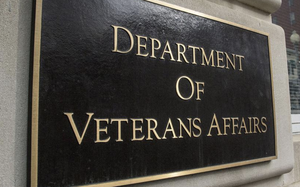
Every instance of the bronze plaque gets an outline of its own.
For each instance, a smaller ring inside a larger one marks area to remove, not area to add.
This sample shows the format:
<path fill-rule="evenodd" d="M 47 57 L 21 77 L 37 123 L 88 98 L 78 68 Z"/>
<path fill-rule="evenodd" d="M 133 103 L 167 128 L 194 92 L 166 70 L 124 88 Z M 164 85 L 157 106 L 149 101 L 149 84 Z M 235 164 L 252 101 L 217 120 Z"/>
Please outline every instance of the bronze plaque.
<path fill-rule="evenodd" d="M 37 0 L 36 5 L 35 38 L 32 84 L 31 151 L 30 186 L 90 186 L 123 185 L 192 174 L 272 160 L 276 158 L 275 126 L 273 100 L 271 67 L 268 38 L 268 34 L 200 13 L 158 1 L 128 0 L 103 0 L 87 1 Z"/>

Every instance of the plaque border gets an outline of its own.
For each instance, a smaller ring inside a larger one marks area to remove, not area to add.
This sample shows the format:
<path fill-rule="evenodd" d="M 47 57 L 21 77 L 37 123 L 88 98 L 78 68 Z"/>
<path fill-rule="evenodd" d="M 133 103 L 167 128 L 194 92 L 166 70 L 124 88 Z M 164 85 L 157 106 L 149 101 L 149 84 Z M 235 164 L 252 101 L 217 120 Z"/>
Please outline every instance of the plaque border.
<path fill-rule="evenodd" d="M 236 23 L 219 18 L 203 13 L 193 10 L 169 3 L 158 0 L 142 0 L 152 3 L 170 8 L 187 13 L 230 25 L 233 26 L 264 35 L 268 38 L 268 47 L 270 66 L 270 73 L 272 93 L 272 97 L 274 128 L 275 137 L 274 135 L 275 151 L 275 156 L 266 157 L 255 159 L 248 160 L 226 164 L 186 170 L 175 172 L 154 175 L 114 181 L 83 185 L 76 186 L 80 187 L 93 187 L 114 186 L 127 185 L 153 181 L 189 175 L 202 173 L 212 171 L 223 169 L 236 167 L 241 166 L 273 160 L 278 158 L 277 141 L 276 114 L 275 116 L 274 88 L 273 73 L 271 56 L 269 34 L 265 32 L 261 31 Z M 39 118 L 38 120 L 39 112 L 39 91 L 40 69 L 40 61 L 41 39 L 42 13 L 42 6 L 43 0 L 35 0 L 35 7 L 34 30 L 33 62 L 32 85 L 31 117 L 31 121 L 30 158 L 30 163 L 28 164 L 30 168 L 30 179 L 29 183 L 31 187 L 38 187 L 38 131 L 39 125 L 38 127 Z"/>

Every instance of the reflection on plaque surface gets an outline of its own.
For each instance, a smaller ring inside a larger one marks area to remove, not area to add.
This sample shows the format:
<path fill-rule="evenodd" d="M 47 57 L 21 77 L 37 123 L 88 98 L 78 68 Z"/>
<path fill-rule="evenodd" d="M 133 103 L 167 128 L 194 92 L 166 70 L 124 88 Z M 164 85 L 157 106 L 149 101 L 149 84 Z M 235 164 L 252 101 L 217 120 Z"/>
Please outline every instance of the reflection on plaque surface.
<path fill-rule="evenodd" d="M 32 114 L 31 173 L 30 182 L 32 186 L 74 186 L 91 184 L 96 185 L 122 185 L 155 180 L 215 170 L 276 159 L 275 125 L 273 104 L 271 66 L 267 34 L 209 16 L 157 1 L 128 0 L 74 1 L 48 0 L 37 0 L 33 79 Z"/>

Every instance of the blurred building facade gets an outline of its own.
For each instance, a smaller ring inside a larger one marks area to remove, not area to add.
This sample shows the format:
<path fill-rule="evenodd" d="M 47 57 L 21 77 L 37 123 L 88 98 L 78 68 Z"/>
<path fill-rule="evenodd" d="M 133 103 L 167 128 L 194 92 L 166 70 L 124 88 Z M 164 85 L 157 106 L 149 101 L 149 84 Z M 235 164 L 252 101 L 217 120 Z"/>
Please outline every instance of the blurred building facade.
<path fill-rule="evenodd" d="M 300 33 L 300 0 L 282 0 L 282 4 L 280 9 L 273 14 L 272 15 L 272 22 L 280 26 L 284 29 L 285 33 L 287 53 L 287 61 L 289 77 L 290 95 L 292 114 L 300 114 L 300 75 L 299 52 L 299 37 L 298 33 Z M 291 38 L 294 31 L 296 38 L 298 34 L 298 38 L 294 39 L 292 43 Z"/>

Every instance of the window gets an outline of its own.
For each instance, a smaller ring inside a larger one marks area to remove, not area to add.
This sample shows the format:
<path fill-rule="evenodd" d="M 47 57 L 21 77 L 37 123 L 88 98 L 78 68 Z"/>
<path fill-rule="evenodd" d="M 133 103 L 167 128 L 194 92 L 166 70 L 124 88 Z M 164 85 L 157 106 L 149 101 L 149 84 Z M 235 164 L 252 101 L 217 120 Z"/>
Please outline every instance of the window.
<path fill-rule="evenodd" d="M 289 62 L 288 60 L 288 72 L 289 76 L 296 75 L 297 75 L 297 71 L 296 67 L 295 62 L 294 60 L 290 60 Z"/>
<path fill-rule="evenodd" d="M 277 24 L 277 17 L 272 17 L 272 23 Z"/>
<path fill-rule="evenodd" d="M 291 6 L 295 3 L 294 2 L 293 0 L 289 0 L 289 6 Z"/>
<path fill-rule="evenodd" d="M 290 15 L 290 21 L 291 25 L 295 24 L 295 16 L 294 12 L 291 12 Z"/>

